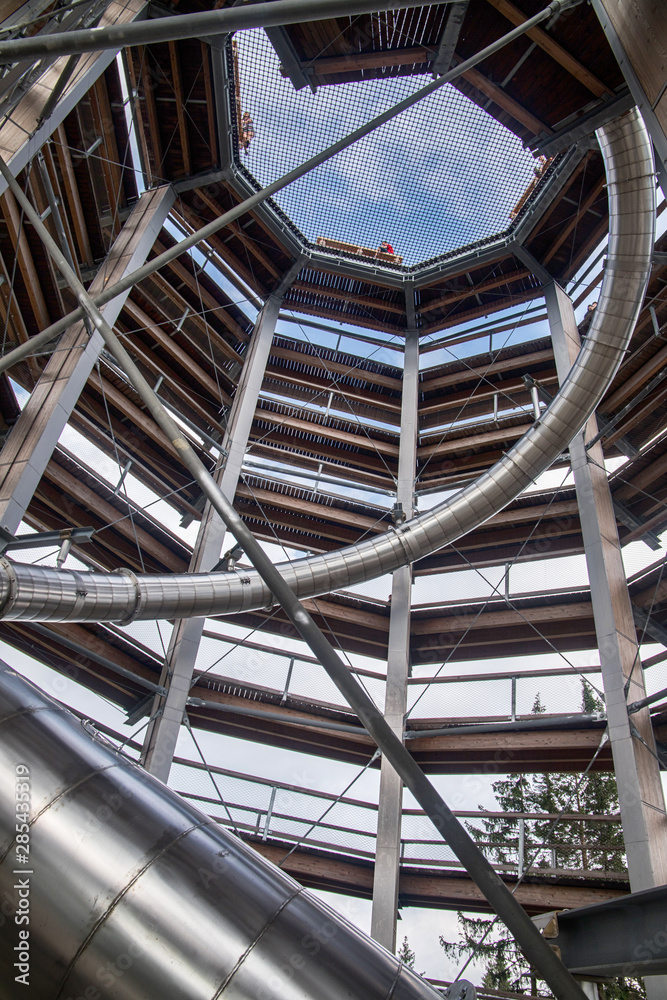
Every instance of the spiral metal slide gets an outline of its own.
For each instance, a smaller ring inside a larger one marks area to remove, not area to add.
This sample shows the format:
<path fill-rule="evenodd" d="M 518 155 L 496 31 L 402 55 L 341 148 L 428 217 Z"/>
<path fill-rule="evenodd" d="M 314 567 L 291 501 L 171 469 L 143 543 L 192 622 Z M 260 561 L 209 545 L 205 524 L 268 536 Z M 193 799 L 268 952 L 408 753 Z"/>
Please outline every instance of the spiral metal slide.
<path fill-rule="evenodd" d="M 152 777 L 87 732 L 78 720 L 5 665 L 0 666 L 0 1000 L 30 995 L 44 1000 L 169 998 L 247 1000 L 399 1000 L 436 998 L 438 994 L 389 954 Z M 650 143 L 638 114 L 632 111 L 597 133 L 606 162 L 610 212 L 609 252 L 603 287 L 591 329 L 573 369 L 549 409 L 495 467 L 451 500 L 378 538 L 336 552 L 282 566 L 287 582 L 304 598 L 373 578 L 433 552 L 485 521 L 514 498 L 562 452 L 596 407 L 628 344 L 648 281 L 654 236 L 654 175 Z M 0 612 L 5 618 L 39 621 L 129 620 L 226 614 L 270 605 L 273 600 L 256 573 L 160 576 L 57 571 L 2 561 L 0 568 Z M 19 978 L 22 965 L 30 965 L 29 992 Z M 21 815 L 28 800 L 31 823 L 24 831 Z"/>
<path fill-rule="evenodd" d="M 90 732 L 80 720 L 0 661 L 0 999 L 71 1000 L 217 1000 L 353 1000 L 439 1000 L 440 995 L 397 959 L 220 826 Z M 29 795 L 30 832 L 16 836 L 17 808 L 20 826 L 26 789 Z"/>
<path fill-rule="evenodd" d="M 610 224 L 609 248 L 601 294 L 587 338 L 570 373 L 553 402 L 532 427 L 487 473 L 445 503 L 375 538 L 329 553 L 280 565 L 279 569 L 298 597 L 305 599 L 375 578 L 432 553 L 474 529 L 502 509 L 553 463 L 593 412 L 615 372 L 631 337 L 649 276 L 655 224 L 655 180 L 651 144 L 638 112 L 632 110 L 597 132 L 607 171 Z M 127 569 L 114 573 L 67 571 L 19 564 L 0 560 L 0 616 L 8 620 L 73 622 L 181 618 L 236 613 L 271 606 L 274 598 L 255 571 L 173 575 L 136 575 Z"/>

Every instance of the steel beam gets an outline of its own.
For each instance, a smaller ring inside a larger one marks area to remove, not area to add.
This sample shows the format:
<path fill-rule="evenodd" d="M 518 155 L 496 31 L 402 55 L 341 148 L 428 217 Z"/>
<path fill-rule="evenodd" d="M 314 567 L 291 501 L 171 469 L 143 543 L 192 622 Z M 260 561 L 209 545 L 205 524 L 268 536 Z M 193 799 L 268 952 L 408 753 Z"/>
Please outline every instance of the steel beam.
<path fill-rule="evenodd" d="M 612 500 L 604 465 L 604 456 L 599 442 L 587 451 L 585 439 L 596 437 L 597 422 L 592 416 L 583 434 L 577 435 L 570 445 L 570 455 L 576 490 L 601 664 L 610 739 L 615 769 L 631 887 L 637 891 L 667 882 L 667 817 L 649 712 L 646 707 L 629 718 L 628 703 L 642 700 L 646 695 L 631 604 L 625 575 Z M 564 381 L 581 346 L 572 301 L 555 282 L 544 289 L 559 381 Z M 664 983 L 651 996 L 664 998 Z"/>
<path fill-rule="evenodd" d="M 662 885 L 656 888 L 629 894 L 620 898 L 555 914 L 546 914 L 538 919 L 542 922 L 551 917 L 544 931 L 553 946 L 559 948 L 565 965 L 576 975 L 607 978 L 619 976 L 627 977 L 667 975 L 667 886 Z"/>
<path fill-rule="evenodd" d="M 292 84 L 295 90 L 301 90 L 309 85 L 314 93 L 314 88 L 306 73 L 303 69 L 297 53 L 284 26 L 266 27 L 265 32 L 276 54 L 281 62 L 281 66 Z"/>
<path fill-rule="evenodd" d="M 456 46 L 469 4 L 469 0 L 460 0 L 449 7 L 447 18 L 440 40 L 437 52 L 432 65 L 432 72 L 434 76 L 446 72 L 450 69 Z"/>
<path fill-rule="evenodd" d="M 356 678 L 348 669 L 218 486 L 183 435 L 181 429 L 169 415 L 129 354 L 97 308 L 44 225 L 38 213 L 12 175 L 4 161 L 0 160 L 0 170 L 53 260 L 77 297 L 90 321 L 101 334 L 106 345 L 126 374 L 142 400 L 148 413 L 167 436 L 174 450 L 251 561 L 268 589 L 343 695 L 381 751 L 391 762 L 426 814 L 474 879 L 494 909 L 516 939 L 528 961 L 535 966 L 558 1000 L 582 1000 L 584 993 L 544 940 L 514 897 L 383 717 Z"/>
<path fill-rule="evenodd" d="M 95 331 L 90 337 L 83 321 L 75 324 L 61 340 L 58 351 L 53 355 L 0 453 L 0 524 L 5 531 L 15 533 L 24 516 L 46 467 L 103 347 L 102 337 Z M 113 283 L 146 259 L 173 204 L 175 193 L 168 187 L 164 186 L 143 194 L 115 242 L 91 286 L 91 294 L 99 293 L 109 282 Z M 106 304 L 103 314 L 110 324 L 114 324 L 127 297 L 127 291 Z"/>
<path fill-rule="evenodd" d="M 534 154 L 549 157 L 554 156 L 583 139 L 594 135 L 595 130 L 610 122 L 616 117 L 634 107 L 636 100 L 628 90 L 623 90 L 623 92 L 612 98 L 602 101 L 598 106 L 586 113 L 577 117 L 569 124 L 559 129 L 554 134 L 547 137 L 541 136 L 529 141 L 528 146 Z"/>
<path fill-rule="evenodd" d="M 172 633 L 159 684 L 167 690 L 166 696 L 156 695 L 144 743 L 142 761 L 147 770 L 161 780 L 167 783 L 186 706 L 193 682 L 193 677 L 206 618 L 177 619 Z M 267 300 L 258 317 L 231 410 L 222 446 L 227 457 L 216 473 L 215 479 L 225 497 L 233 503 L 242 468 L 267 362 L 269 357 L 283 296 L 303 266 L 299 260 L 288 272 L 276 291 Z M 189 568 L 190 573 L 210 572 L 220 559 L 226 531 L 224 522 L 209 501 L 205 507 Z"/>
<path fill-rule="evenodd" d="M 399 877 L 400 870 L 403 782 L 387 757 L 382 756 L 371 924 L 371 936 L 391 951 L 395 951 Z M 419 359 L 419 337 L 416 327 L 414 286 L 409 283 L 406 288 L 406 313 L 408 326 L 405 336 L 404 363 L 401 404 L 400 440 L 396 499 L 407 519 L 413 516 L 417 453 Z M 412 568 L 409 564 L 393 572 L 384 717 L 393 732 L 402 740 L 407 703 L 407 683 L 410 665 L 410 618 L 412 579 Z"/>
<path fill-rule="evenodd" d="M 44 36 L 0 42 L 0 63 L 9 63 L 55 55 L 67 55 L 189 38 L 196 38 L 206 35 L 227 34 L 235 31 L 320 20 L 379 11 L 429 6 L 435 0 L 310 0 L 306 7 L 302 0 L 273 0 L 268 2 L 158 18 L 140 24 L 70 31 L 60 36 Z M 449 4 L 456 0 L 440 0 Z"/>

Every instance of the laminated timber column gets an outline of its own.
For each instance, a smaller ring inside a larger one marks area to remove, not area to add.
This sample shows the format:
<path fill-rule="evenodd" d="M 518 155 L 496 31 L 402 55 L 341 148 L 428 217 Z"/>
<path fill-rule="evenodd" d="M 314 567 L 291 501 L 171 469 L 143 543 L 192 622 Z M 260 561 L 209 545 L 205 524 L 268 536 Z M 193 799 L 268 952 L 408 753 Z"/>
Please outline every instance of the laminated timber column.
<path fill-rule="evenodd" d="M 596 419 L 591 417 L 583 434 L 579 434 L 570 444 L 570 455 L 578 502 L 602 672 L 611 745 L 617 783 L 631 888 L 634 892 L 667 883 L 667 823 L 658 763 L 654 755 L 654 741 L 648 708 L 629 716 L 626 705 L 645 697 L 643 671 L 639 659 L 635 627 L 607 476 L 604 470 L 602 448 L 598 442 L 588 451 L 585 442 L 597 434 Z M 580 340 L 571 300 L 557 284 L 552 283 L 544 290 L 559 380 L 564 380 L 579 350 Z M 666 997 L 667 992 L 655 992 L 654 997 Z"/>
<path fill-rule="evenodd" d="M 160 682 L 167 691 L 165 696 L 156 695 L 151 712 L 152 720 L 147 728 L 142 757 L 145 768 L 160 780 L 167 782 L 189 694 L 205 621 L 202 617 L 177 621 L 172 634 Z M 223 445 L 228 456 L 215 476 L 224 495 L 233 502 L 239 479 L 283 297 L 303 265 L 300 259 L 285 276 L 276 290 L 267 300 L 257 320 L 230 413 Z M 191 573 L 210 572 L 220 559 L 225 533 L 224 523 L 208 502 L 205 507 L 189 568 Z"/>
<path fill-rule="evenodd" d="M 390 951 L 395 951 L 401 838 L 403 783 L 390 763 L 382 758 L 372 905 L 371 936 Z M 402 739 L 407 705 L 407 681 L 409 670 L 412 567 L 408 565 L 394 572 L 392 582 L 385 705 L 385 718 L 396 734 Z M 404 367 L 402 393 L 397 498 L 407 518 L 412 518 L 416 469 L 418 414 L 419 341 L 415 325 L 414 290 L 410 284 L 406 290 L 406 306 L 408 325 L 405 337 Z"/>
<path fill-rule="evenodd" d="M 103 346 L 102 335 L 95 329 L 90 336 L 83 322 L 77 322 L 63 336 L 0 453 L 0 526 L 13 534 L 22 520 L 51 456 L 99 356 Z M 173 204 L 174 192 L 169 186 L 163 186 L 143 194 L 133 209 L 89 289 L 91 295 L 101 292 L 108 283 L 112 284 L 144 263 Z M 102 310 L 106 320 L 113 326 L 130 291 L 126 291 L 108 303 Z"/>

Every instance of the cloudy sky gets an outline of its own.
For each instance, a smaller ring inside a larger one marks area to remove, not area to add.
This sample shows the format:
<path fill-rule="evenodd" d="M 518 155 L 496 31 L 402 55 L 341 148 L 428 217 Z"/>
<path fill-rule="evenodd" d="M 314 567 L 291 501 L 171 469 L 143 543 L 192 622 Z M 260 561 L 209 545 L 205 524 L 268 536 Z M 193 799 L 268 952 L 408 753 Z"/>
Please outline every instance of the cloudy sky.
<path fill-rule="evenodd" d="M 532 179 L 535 161 L 519 140 L 452 87 L 447 85 L 281 192 L 276 200 L 310 240 L 325 236 L 373 248 L 386 238 L 409 265 L 507 229 L 510 211 Z M 256 135 L 242 161 L 262 184 L 266 184 L 429 82 L 430 76 L 407 77 L 323 87 L 313 95 L 309 88 L 298 91 L 279 73 L 279 61 L 262 30 L 236 34 L 239 56 L 242 110 L 251 112 Z"/>

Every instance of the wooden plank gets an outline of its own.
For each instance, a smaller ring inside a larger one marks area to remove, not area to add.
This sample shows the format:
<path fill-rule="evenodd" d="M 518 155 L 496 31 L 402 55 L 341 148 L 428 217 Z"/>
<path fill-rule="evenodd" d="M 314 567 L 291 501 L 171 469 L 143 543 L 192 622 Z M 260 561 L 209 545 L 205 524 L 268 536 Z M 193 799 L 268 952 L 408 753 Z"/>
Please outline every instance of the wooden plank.
<path fill-rule="evenodd" d="M 78 277 L 81 278 L 81 271 L 79 261 L 79 255 L 70 223 L 70 217 L 65 208 L 65 200 L 58 172 L 56 167 L 51 144 L 46 144 L 43 148 L 43 153 L 47 169 L 53 190 L 60 207 L 60 216 L 66 236 L 71 258 Z"/>
<path fill-rule="evenodd" d="M 468 612 L 437 616 L 425 619 L 413 613 L 411 620 L 411 631 L 413 635 L 429 635 L 440 633 L 465 632 L 469 630 L 482 630 L 517 625 L 548 622 L 557 622 L 592 618 L 592 608 L 590 600 L 574 603 L 560 604 L 546 604 L 540 607 L 504 608 L 498 611 Z M 489 636 L 490 641 L 497 640 L 497 637 Z"/>
<path fill-rule="evenodd" d="M 96 124 L 103 139 L 98 160 L 105 183 L 112 221 L 111 232 L 113 240 L 119 233 L 122 226 L 118 211 L 127 204 L 122 183 L 122 174 L 111 109 L 106 84 L 102 76 L 96 81 L 91 93 L 91 106 L 93 115 L 97 114 Z"/>
<path fill-rule="evenodd" d="M 129 298 L 125 304 L 124 309 L 143 330 L 151 333 L 159 347 L 169 354 L 181 365 L 190 377 L 207 391 L 213 400 L 219 403 L 220 399 L 220 390 L 215 380 L 208 375 L 194 360 L 191 356 L 174 342 L 164 327 L 155 325 L 146 313 Z M 143 355 L 147 356 L 147 351 L 130 333 L 128 338 L 134 350 L 141 351 Z M 225 394 L 226 398 L 221 401 L 228 403 L 231 399 Z M 212 418 L 208 413 L 206 418 L 209 422 Z"/>
<path fill-rule="evenodd" d="M 277 382 L 282 384 L 286 392 L 293 386 L 305 389 L 309 389 L 320 394 L 328 394 L 331 390 L 336 398 L 343 400 L 349 404 L 359 404 L 364 407 L 374 408 L 385 413 L 385 419 L 394 424 L 398 424 L 398 417 L 401 409 L 400 402 L 388 398 L 378 393 L 365 392 L 358 388 L 342 384 L 333 374 L 330 378 L 319 378 L 311 374 L 286 369 L 273 364 L 268 364 L 265 371 L 265 384 L 267 388 Z"/>
<path fill-rule="evenodd" d="M 536 27 L 526 31 L 526 36 L 533 41 L 597 97 L 613 94 L 611 90 L 580 62 L 568 52 L 541 27 Z M 513 24 L 518 26 L 524 23 L 527 19 L 523 12 L 508 0 L 486 0 Z"/>
<path fill-rule="evenodd" d="M 72 496 L 91 510 L 106 524 L 114 523 L 114 529 L 139 546 L 161 565 L 169 568 L 178 562 L 185 569 L 184 561 L 180 559 L 169 549 L 155 538 L 133 519 L 121 516 L 118 508 L 107 502 L 78 478 L 70 473 L 53 459 L 47 467 L 45 474 L 48 480 L 54 483 L 68 496 Z"/>
<path fill-rule="evenodd" d="M 533 422 L 512 426 L 464 437 L 458 437 L 422 446 L 418 450 L 418 457 L 422 459 L 474 449 L 479 450 L 494 444 L 498 444 L 520 438 L 532 425 Z"/>
<path fill-rule="evenodd" d="M 234 333 L 236 333 L 237 324 L 228 314 L 226 307 L 198 285 L 191 273 L 181 264 L 177 261 L 173 261 L 168 265 L 174 275 L 182 280 L 201 300 L 199 309 L 183 298 L 172 286 L 172 282 L 160 275 L 151 276 L 158 283 L 172 301 L 190 309 L 191 314 L 188 318 L 197 323 L 206 335 L 214 335 L 216 345 L 224 355 L 242 364 L 242 357 L 215 328 L 211 327 L 204 315 L 199 315 L 202 308 L 211 313 Z M 241 331 L 246 339 L 245 331 Z"/>
<path fill-rule="evenodd" d="M 378 310 L 390 312 L 405 318 L 405 307 L 401 306 L 376 297 L 356 294 L 345 290 L 305 282 L 295 281 L 290 288 L 296 291 L 304 291 L 323 298 L 328 297 Z"/>
<path fill-rule="evenodd" d="M 312 69 L 317 77 L 342 73 L 357 72 L 366 70 L 405 65 L 421 65 L 431 61 L 434 54 L 433 50 L 423 47 L 414 47 L 410 48 L 383 50 L 370 52 L 319 58 L 302 62 L 301 67 L 304 71 Z M 281 73 L 285 78 L 288 74 L 281 67 Z"/>
<path fill-rule="evenodd" d="M 509 114 L 518 122 L 536 135 L 545 134 L 553 134 L 553 130 L 511 97 L 500 87 L 493 83 L 478 70 L 474 68 L 463 72 L 462 77 L 473 86 Z"/>
<path fill-rule="evenodd" d="M 238 221 L 229 224 L 226 228 L 237 237 L 250 252 L 275 279 L 281 277 L 280 270 L 256 242 L 241 226 Z M 219 203 L 209 195 L 205 188 L 199 188 L 196 193 L 203 203 L 210 209 L 213 219 L 223 215 L 223 210 Z"/>
<path fill-rule="evenodd" d="M 399 392 L 402 390 L 402 380 L 388 376 L 357 366 L 336 362 L 313 355 L 291 349 L 273 346 L 271 350 L 271 357 L 295 362 L 300 365 L 322 369 L 327 372 L 342 376 L 347 376 L 364 381 L 371 385 L 376 385 Z"/>
<path fill-rule="evenodd" d="M 665 85 L 667 78 L 667 4 L 662 0 L 600 0 L 624 49 L 651 105 L 655 104 Z"/>
<path fill-rule="evenodd" d="M 50 325 L 51 319 L 46 304 L 37 270 L 30 250 L 25 232 L 25 222 L 22 218 L 16 201 L 11 191 L 7 190 L 0 201 L 3 216 L 7 225 L 10 238 L 18 259 L 19 267 L 25 283 L 28 296 L 39 329 L 43 329 Z"/>
<path fill-rule="evenodd" d="M 127 49 L 122 52 L 130 83 L 132 95 L 138 95 L 131 98 L 132 116 L 144 171 L 149 185 L 155 181 L 157 171 L 153 169 L 143 114 L 141 112 L 139 101 L 139 83 L 137 71 L 135 65 L 135 50 Z"/>
<path fill-rule="evenodd" d="M 139 46 L 137 50 L 139 58 L 140 70 L 138 83 L 145 106 L 155 168 L 152 172 L 152 182 L 160 182 L 163 178 L 162 171 L 164 158 L 159 123 L 159 116 L 155 99 L 153 80 L 149 71 L 148 54 L 145 46 Z"/>
<path fill-rule="evenodd" d="M 65 132 L 63 126 L 59 125 L 56 131 L 56 139 L 54 144 L 62 178 L 62 183 L 73 224 L 78 248 L 78 254 L 73 254 L 89 267 L 93 265 L 93 259 L 85 217 L 82 206 L 78 187 Z"/>
<path fill-rule="evenodd" d="M 449 305 L 481 293 L 498 288 L 517 280 L 521 280 L 531 276 L 531 272 L 526 267 L 505 274 L 501 274 L 468 287 L 459 291 L 446 293 L 438 299 L 422 303 L 419 307 L 419 313 L 425 313 L 440 308 L 445 308 Z"/>
<path fill-rule="evenodd" d="M 174 92 L 176 100 L 177 119 L 184 173 L 186 177 L 192 175 L 192 166 L 186 116 L 185 100 L 179 56 L 176 42 L 170 40 L 168 44 Z"/>
<path fill-rule="evenodd" d="M 219 157 L 215 111 L 215 99 L 211 73 L 210 56 L 210 48 L 205 42 L 201 41 L 202 70 L 203 74 L 207 111 L 208 135 L 208 143 L 211 156 L 211 163 L 216 165 L 219 161 Z"/>
<path fill-rule="evenodd" d="M 602 191 L 606 186 L 606 179 L 603 175 L 597 182 L 578 210 L 566 224 L 560 227 L 560 231 L 558 236 L 544 257 L 543 262 L 546 265 L 555 255 L 559 249 L 568 238 L 579 222 L 599 197 Z M 607 224 L 606 220 L 604 220 L 605 229 Z"/>
<path fill-rule="evenodd" d="M 498 299 L 490 303 L 457 313 L 453 313 L 450 317 L 433 322 L 420 329 L 421 336 L 442 331 L 480 317 L 485 317 L 499 311 L 543 296 L 544 292 L 543 287 L 539 286 L 524 292 Z"/>
<path fill-rule="evenodd" d="M 337 309 L 311 306 L 288 298 L 284 304 L 285 311 L 299 312 L 323 318 L 328 318 L 355 326 L 396 334 L 402 338 L 405 334 L 405 328 L 394 324 L 382 323 L 378 320 L 360 316 L 344 309 Z"/>
<path fill-rule="evenodd" d="M 384 441 L 363 432 L 355 433 L 346 432 L 339 428 L 330 428 L 325 425 L 293 417 L 263 409 L 258 409 L 256 413 L 256 419 L 269 423 L 277 424 L 281 427 L 299 431 L 309 435 L 332 440 L 339 444 L 346 443 L 361 449 L 396 457 L 399 450 L 398 445 Z"/>

